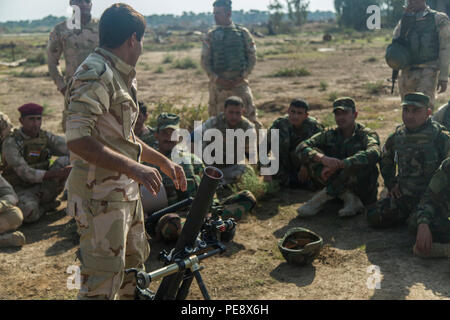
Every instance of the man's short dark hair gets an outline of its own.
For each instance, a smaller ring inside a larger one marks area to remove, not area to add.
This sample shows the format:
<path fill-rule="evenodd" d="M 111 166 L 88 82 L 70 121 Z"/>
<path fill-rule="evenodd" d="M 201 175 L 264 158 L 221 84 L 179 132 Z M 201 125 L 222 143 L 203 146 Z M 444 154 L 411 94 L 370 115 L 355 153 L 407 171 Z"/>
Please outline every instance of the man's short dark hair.
<path fill-rule="evenodd" d="M 143 15 L 138 12 L 128 5 L 121 3 L 113 5 L 104 11 L 99 22 L 99 46 L 114 49 L 119 47 L 136 32 L 137 41 L 141 41 L 146 29 L 146 21 Z"/>
<path fill-rule="evenodd" d="M 233 10 L 232 9 L 232 1 L 230 0 L 216 0 L 213 4 L 214 7 L 224 7 L 229 11 Z"/>
<path fill-rule="evenodd" d="M 240 97 L 234 96 L 230 96 L 232 97 L 227 98 L 225 102 L 224 108 L 227 108 L 229 105 L 236 106 L 244 107 L 244 103 L 242 99 Z"/>
<path fill-rule="evenodd" d="M 140 101 L 138 102 L 139 106 L 139 112 L 145 116 L 147 115 L 147 106 L 143 103 L 145 102 Z"/>
<path fill-rule="evenodd" d="M 306 112 L 308 112 L 310 108 L 307 102 L 303 100 L 299 99 L 295 99 L 291 101 L 290 106 L 292 107 L 301 108 L 305 109 Z"/>

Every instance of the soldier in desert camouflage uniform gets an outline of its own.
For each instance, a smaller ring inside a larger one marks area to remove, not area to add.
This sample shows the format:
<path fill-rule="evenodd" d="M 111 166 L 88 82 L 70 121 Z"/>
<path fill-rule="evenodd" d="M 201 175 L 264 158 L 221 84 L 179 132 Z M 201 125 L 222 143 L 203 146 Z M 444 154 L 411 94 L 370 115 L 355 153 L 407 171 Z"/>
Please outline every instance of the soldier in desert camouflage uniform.
<path fill-rule="evenodd" d="M 257 118 L 257 113 L 252 93 L 248 83 L 248 77 L 254 68 L 256 61 L 256 48 L 255 43 L 250 33 L 246 28 L 234 24 L 231 19 L 231 0 L 218 0 L 213 3 L 214 9 L 214 14 L 217 26 L 208 32 L 204 41 L 201 58 L 201 63 L 210 80 L 209 116 L 216 116 L 223 111 L 225 100 L 231 96 L 238 96 L 244 101 L 245 111 L 245 115 L 249 120 L 253 122 L 258 129 L 262 127 Z"/>
<path fill-rule="evenodd" d="M 422 198 L 417 210 L 414 213 L 411 222 L 412 231 L 417 233 L 416 243 L 414 247 L 415 254 L 422 257 L 445 257 L 450 258 L 450 165 L 450 158 L 447 158 L 433 176 Z"/>
<path fill-rule="evenodd" d="M 387 139 L 383 148 L 380 166 L 385 185 L 389 191 L 388 197 L 379 201 L 368 210 L 368 224 L 374 227 L 389 227 L 402 224 L 407 221 L 414 226 L 417 222 L 412 215 L 416 210 L 418 205 L 421 200 L 434 173 L 449 155 L 450 147 L 450 137 L 445 128 L 430 119 L 431 109 L 429 97 L 421 93 L 413 93 L 405 96 L 403 103 L 403 125 L 399 126 Z"/>
<path fill-rule="evenodd" d="M 296 148 L 300 143 L 318 133 L 323 131 L 324 127 L 314 118 L 308 116 L 309 106 L 304 100 L 297 99 L 292 101 L 289 107 L 287 116 L 281 117 L 274 121 L 269 130 L 267 141 L 271 143 L 271 130 L 279 130 L 279 157 L 280 166 L 277 174 L 273 178 L 280 181 L 282 186 L 294 188 L 299 187 L 307 187 L 309 179 L 307 168 L 301 164 L 300 158 L 295 155 Z M 264 180 L 268 182 L 272 180 L 272 176 L 264 176 Z M 269 144 L 268 150 L 271 149 Z"/>
<path fill-rule="evenodd" d="M 18 207 L 22 210 L 24 222 L 36 222 L 45 212 L 56 208 L 59 204 L 55 199 L 63 191 L 65 180 L 70 172 L 68 150 L 64 138 L 53 134 L 47 131 L 41 130 L 43 106 L 31 103 L 22 106 L 18 109 L 21 114 L 20 120 L 22 127 L 13 131 L 5 140 L 2 147 L 3 177 L 14 187 L 19 199 Z M 60 157 L 50 167 L 50 159 L 53 155 Z"/>
<path fill-rule="evenodd" d="M 68 213 L 75 218 L 80 236 L 81 275 L 82 279 L 78 298 L 83 299 L 134 299 L 136 284 L 133 274 L 125 275 L 124 270 L 130 268 L 143 269 L 150 250 L 144 225 L 144 219 L 138 184 L 143 185 L 156 196 L 163 180 L 156 169 L 140 164 L 140 160 L 158 165 L 166 175 L 175 181 L 175 186 L 183 191 L 186 187 L 186 180 L 182 168 L 148 146 L 136 137 L 133 130 L 138 114 L 138 105 L 135 67 L 143 48 L 143 38 L 146 26 L 145 17 L 126 4 L 115 4 L 108 8 L 101 17 L 99 27 L 100 45 L 81 65 L 71 80 L 65 102 L 68 115 L 66 137 L 71 154 L 73 169 L 67 182 L 68 192 Z"/>
<path fill-rule="evenodd" d="M 239 130 L 243 130 L 244 133 L 253 133 L 256 138 L 256 134 L 255 125 L 243 116 L 243 102 L 241 98 L 233 96 L 226 99 L 224 111 L 217 116 L 209 118 L 202 126 L 195 129 L 191 136 L 195 142 L 196 136 L 202 137 L 208 129 L 216 129 L 222 134 L 223 140 L 223 159 L 219 159 L 212 164 L 222 170 L 224 175 L 223 180 L 224 185 L 236 183 L 244 173 L 248 169 L 252 170 L 249 166 L 244 163 L 246 159 L 237 159 L 238 150 L 243 151 L 245 155 L 249 155 L 250 149 L 250 144 L 247 142 L 240 146 L 236 136 L 234 140 L 234 153 L 235 157 L 233 163 L 227 163 L 226 159 L 227 151 L 227 143 L 233 143 L 233 141 L 227 141 L 227 130 L 231 130 L 235 133 Z M 202 150 L 204 151 L 211 143 L 202 140 Z M 204 162 L 209 163 L 209 161 L 204 160 Z M 252 151 L 256 153 L 256 149 Z"/>
<path fill-rule="evenodd" d="M 17 196 L 12 187 L 0 174 L 0 247 L 21 246 L 25 243 L 25 237 L 22 232 L 16 231 L 18 227 L 20 227 L 23 221 L 23 215 L 21 210 L 16 206 L 18 202 Z M 7 115 L 0 112 L 0 146 L 4 139 L 9 135 L 12 128 L 13 127 Z"/>
<path fill-rule="evenodd" d="M 339 217 L 352 216 L 365 210 L 364 204 L 376 202 L 378 185 L 377 180 L 379 175 L 377 165 L 380 154 L 380 144 L 378 134 L 355 121 L 358 115 L 354 101 L 350 98 L 340 98 L 333 103 L 333 107 L 337 128 L 328 130 L 317 134 L 300 144 L 297 148 L 296 153 L 300 160 L 308 166 L 309 176 L 318 184 L 326 187 L 322 190 L 303 206 L 298 209 L 299 217 L 310 216 L 317 214 L 326 202 L 334 198 L 338 198 L 344 201 L 344 206 L 339 212 Z"/>
<path fill-rule="evenodd" d="M 169 206 L 190 197 L 195 197 L 205 168 L 202 162 L 198 157 L 191 153 L 178 149 L 177 157 L 183 161 L 180 164 L 183 168 L 186 175 L 187 183 L 187 190 L 184 192 L 177 191 L 172 180 L 160 171 L 167 196 Z M 256 200 L 252 193 L 248 191 L 242 191 L 236 194 L 221 200 L 216 197 L 213 203 L 214 208 L 222 207 L 222 219 L 234 218 L 237 222 L 256 205 Z M 157 131 L 155 137 L 159 146 L 159 151 L 167 157 L 171 157 L 172 151 L 177 145 L 177 141 L 171 141 L 171 137 L 174 131 L 180 128 L 179 125 L 180 120 L 177 115 L 164 113 L 158 117 Z M 181 232 L 182 224 L 180 216 L 176 214 L 169 214 L 162 217 L 158 223 L 156 230 L 157 236 L 169 241 L 176 240 Z"/>
<path fill-rule="evenodd" d="M 450 24 L 448 16 L 444 13 L 433 10 L 426 5 L 426 0 L 414 0 L 409 2 L 408 6 L 403 17 L 394 30 L 394 40 L 403 35 L 409 45 L 413 58 L 412 64 L 401 71 L 399 82 L 399 88 L 402 100 L 406 94 L 413 92 L 421 92 L 429 96 L 432 109 L 434 108 L 436 89 L 441 93 L 447 90 L 450 58 Z"/>
<path fill-rule="evenodd" d="M 70 6 L 79 6 L 81 15 L 81 29 L 69 29 L 66 21 L 62 22 L 54 27 L 50 34 L 47 50 L 48 62 L 48 68 L 50 75 L 57 87 L 58 91 L 64 94 L 67 87 L 68 81 L 73 75 L 78 67 L 86 58 L 98 45 L 98 21 L 91 19 L 91 14 L 92 2 L 88 0 L 70 0 Z M 64 77 L 59 67 L 59 62 L 63 54 L 65 61 L 65 75 Z"/>

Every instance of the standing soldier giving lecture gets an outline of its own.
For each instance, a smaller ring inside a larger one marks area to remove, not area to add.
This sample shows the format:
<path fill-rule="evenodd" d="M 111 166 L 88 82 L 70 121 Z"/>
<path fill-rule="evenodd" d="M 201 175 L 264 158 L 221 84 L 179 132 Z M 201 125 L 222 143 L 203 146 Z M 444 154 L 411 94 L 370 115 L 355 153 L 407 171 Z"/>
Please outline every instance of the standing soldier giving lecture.
<path fill-rule="evenodd" d="M 82 299 L 134 299 L 136 284 L 133 274 L 125 275 L 124 270 L 130 268 L 143 269 L 150 250 L 144 225 L 144 219 L 138 184 L 144 185 L 154 196 L 158 193 L 163 179 L 157 170 L 139 163 L 140 160 L 156 165 L 174 182 L 176 188 L 185 191 L 187 182 L 182 167 L 177 165 L 161 154 L 148 146 L 135 136 L 133 129 L 138 117 L 138 105 L 135 67 L 143 48 L 143 40 L 146 24 L 145 17 L 128 5 L 120 3 L 113 5 L 104 12 L 100 20 L 99 29 L 100 47 L 95 49 L 77 70 L 70 82 L 66 96 L 65 107 L 67 112 L 66 137 L 71 154 L 73 169 L 68 179 L 68 214 L 75 218 L 80 236 L 81 278 L 81 287 L 78 297 Z"/>
<path fill-rule="evenodd" d="M 261 128 L 261 125 L 257 119 L 257 115 L 252 93 L 248 83 L 248 77 L 252 71 L 256 63 L 256 48 L 255 43 L 250 33 L 246 28 L 234 24 L 231 19 L 231 0 L 218 0 L 213 3 L 214 9 L 214 15 L 217 26 L 208 32 L 204 41 L 202 50 L 201 63 L 210 80 L 209 116 L 216 116 L 223 111 L 224 101 L 231 96 L 238 96 L 244 101 L 245 107 L 245 117 L 254 123 L 257 129 Z"/>
<path fill-rule="evenodd" d="M 409 62 L 407 67 L 402 70 L 399 80 L 399 88 L 402 100 L 403 100 L 406 94 L 413 92 L 422 92 L 430 97 L 430 106 L 434 108 L 436 89 L 441 93 L 447 91 L 450 57 L 450 25 L 448 16 L 444 13 L 433 10 L 426 4 L 426 0 L 408 0 L 408 5 L 402 18 L 394 30 L 394 40 L 400 38 L 404 40 L 409 48 Z"/>

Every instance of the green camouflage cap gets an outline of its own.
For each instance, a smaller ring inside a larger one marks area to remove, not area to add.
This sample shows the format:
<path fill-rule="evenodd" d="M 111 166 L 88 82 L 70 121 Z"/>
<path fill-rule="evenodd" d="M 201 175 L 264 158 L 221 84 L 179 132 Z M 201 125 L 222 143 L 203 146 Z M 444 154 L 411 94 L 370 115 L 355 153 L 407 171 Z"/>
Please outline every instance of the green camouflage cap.
<path fill-rule="evenodd" d="M 343 110 L 351 110 L 354 112 L 356 111 L 356 107 L 355 102 L 352 98 L 347 97 L 343 97 L 335 100 L 333 104 L 333 112 L 336 110 L 340 109 Z"/>
<path fill-rule="evenodd" d="M 169 113 L 162 113 L 158 116 L 157 123 L 157 128 L 158 130 L 162 130 L 167 128 L 171 128 L 176 130 L 180 128 L 179 123 L 180 123 L 180 119 L 178 115 L 173 114 Z"/>
<path fill-rule="evenodd" d="M 430 107 L 430 97 L 420 92 L 414 92 L 416 93 L 412 93 L 406 94 L 401 105 L 402 106 L 406 106 L 410 105 L 414 106 L 427 108 Z"/>

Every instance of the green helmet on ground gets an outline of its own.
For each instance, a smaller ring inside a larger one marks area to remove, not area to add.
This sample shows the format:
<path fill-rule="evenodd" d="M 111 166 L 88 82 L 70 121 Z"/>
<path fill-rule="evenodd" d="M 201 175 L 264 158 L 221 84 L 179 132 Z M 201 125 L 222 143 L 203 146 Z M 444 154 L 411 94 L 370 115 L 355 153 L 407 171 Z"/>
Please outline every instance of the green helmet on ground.
<path fill-rule="evenodd" d="M 278 244 L 279 249 L 283 256 L 288 261 L 286 262 L 300 266 L 310 264 L 318 256 L 323 246 L 323 240 L 321 236 L 305 228 L 298 227 L 290 229 Z"/>
<path fill-rule="evenodd" d="M 397 70 L 401 70 L 405 68 L 410 65 L 411 65 L 412 61 L 412 57 L 409 48 L 405 45 L 398 41 L 394 40 L 387 48 L 385 58 L 387 63 L 392 69 Z"/>

